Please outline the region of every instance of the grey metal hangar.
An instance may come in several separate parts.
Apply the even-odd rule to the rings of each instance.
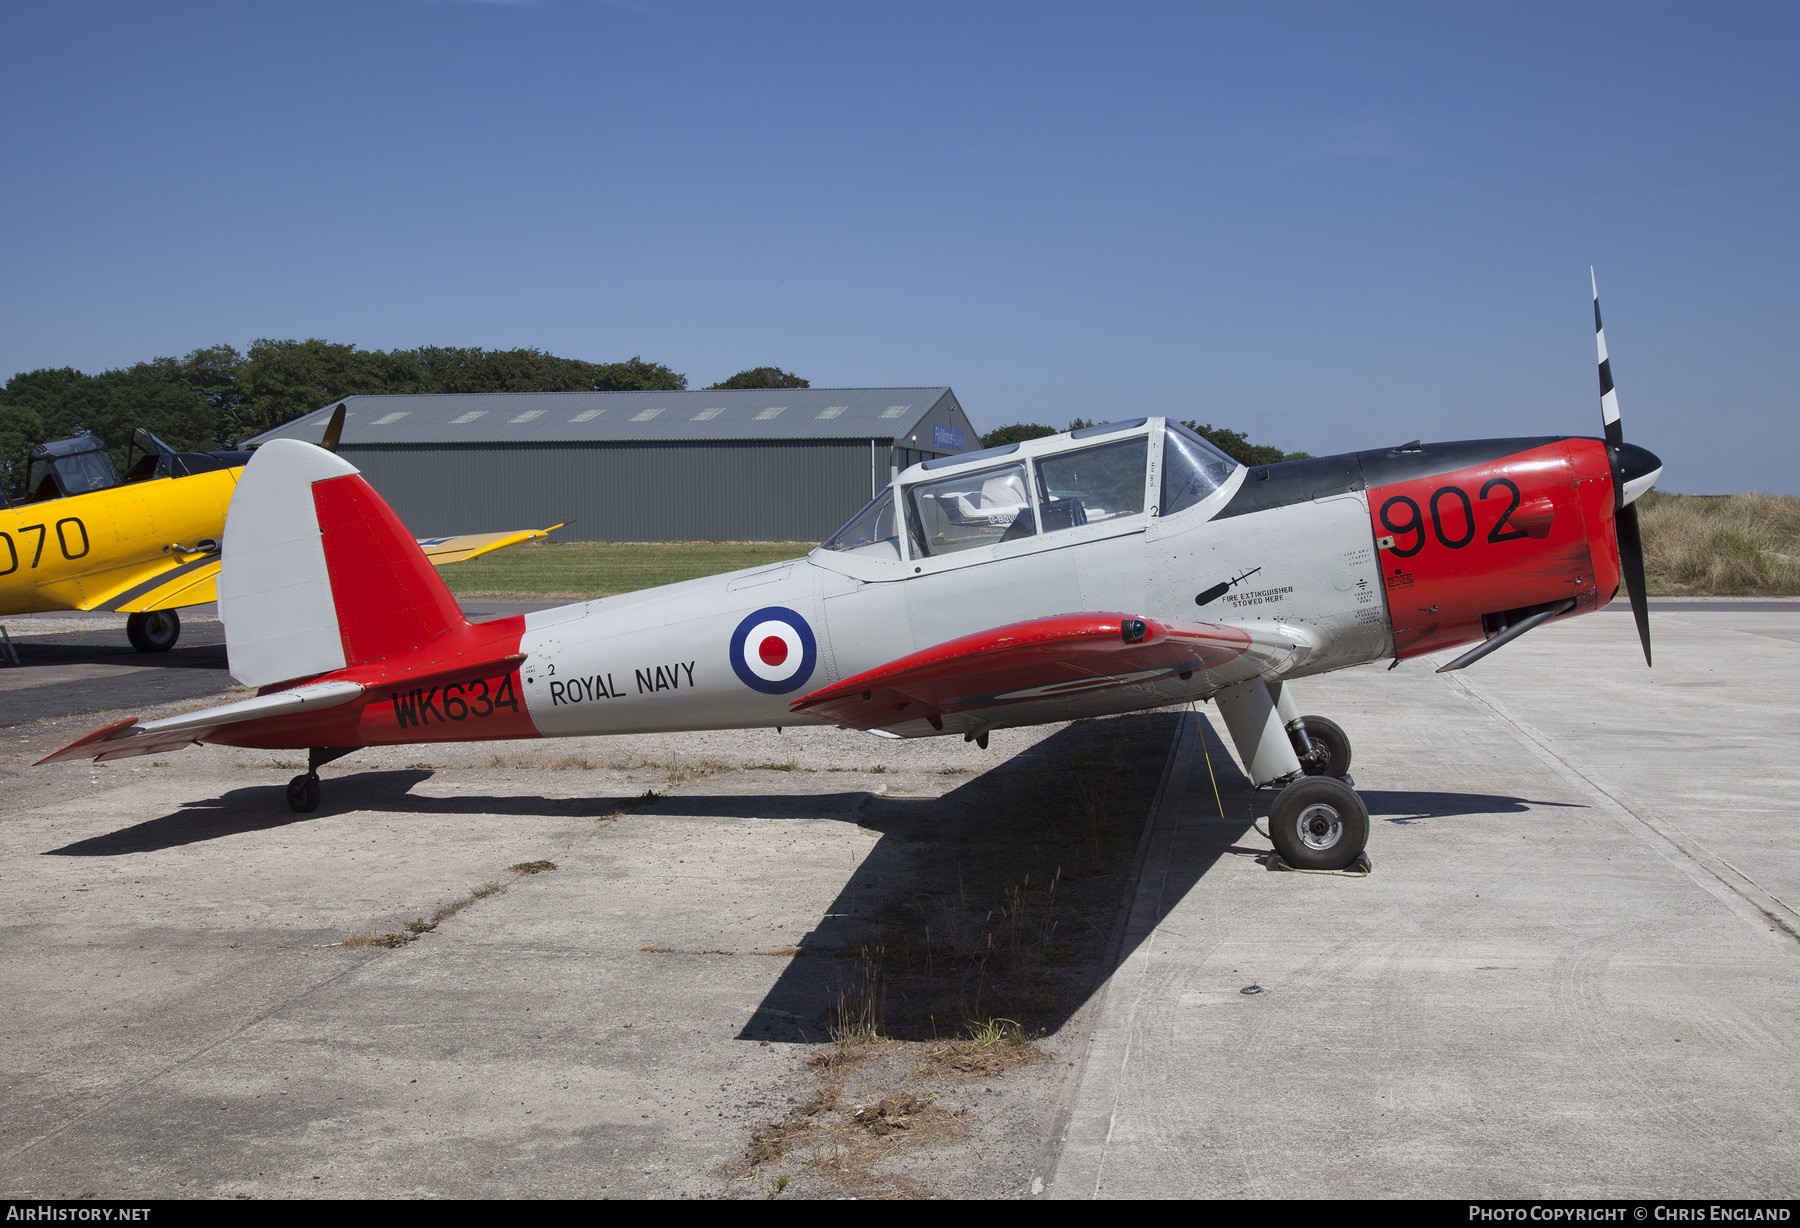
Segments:
[[[950,387],[897,388],[369,395],[343,398],[247,442],[254,445],[285,437],[318,443],[335,406],[347,406],[340,447],[415,534],[430,536],[483,531],[496,524],[573,522],[558,539],[634,541],[689,540],[818,541],[829,535],[909,465],[979,446],[973,429]]]

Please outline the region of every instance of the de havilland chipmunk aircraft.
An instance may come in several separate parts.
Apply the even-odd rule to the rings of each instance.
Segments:
[[[238,483],[225,533],[219,600],[233,676],[260,694],[237,703],[145,723],[130,718],[98,730],[42,762],[164,753],[192,742],[309,750],[309,770],[288,784],[289,806],[306,813],[319,803],[318,766],[362,747],[387,744],[822,724],[898,738],[959,734],[984,746],[992,729],[1215,700],[1252,784],[1281,787],[1269,806],[1270,833],[1281,857],[1295,868],[1338,869],[1355,862],[1367,842],[1368,812],[1346,776],[1352,748],[1333,721],[1300,713],[1292,684],[1325,671],[1475,645],[1443,669],[1461,668],[1538,625],[1603,607],[1625,580],[1649,661],[1642,560],[1634,503],[1662,469],[1650,452],[1624,442],[1601,334],[1604,439],[1551,437],[1420,443],[1246,469],[1182,426],[1160,418],[1127,420],[913,465],[808,558],[477,624],[468,621],[398,519],[350,463],[313,445],[281,439],[261,447]]]
[[[92,434],[36,445],[28,453],[26,495],[15,503],[0,502],[0,616],[66,610],[89,610],[126,613],[129,642],[140,652],[165,652],[176,644],[181,626],[178,609],[213,601],[228,506],[251,451],[182,452],[141,427],[133,435],[124,474],[119,473],[103,440]],[[552,529],[485,533],[418,541],[433,563],[440,566],[547,536]],[[340,404],[325,428],[322,447],[336,451],[346,408]]]

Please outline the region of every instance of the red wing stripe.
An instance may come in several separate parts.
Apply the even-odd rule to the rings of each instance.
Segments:
[[[1127,643],[1122,626],[1131,616],[1113,613],[1077,613],[1007,625],[924,649],[805,696],[790,705],[794,712],[818,716],[849,728],[878,728],[922,718],[933,721],[942,714],[1040,701],[1046,697],[1146,683],[1182,671],[1212,669],[1236,658],[1252,645],[1250,636],[1236,627],[1143,618],[1144,635]]]

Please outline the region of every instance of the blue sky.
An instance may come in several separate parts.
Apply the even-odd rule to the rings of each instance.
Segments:
[[[1257,440],[1320,453],[1435,438],[1599,432],[1587,266],[1597,266],[1628,436],[1665,458],[1665,489],[1800,491],[1800,409],[1789,372],[1800,308],[1796,224],[1800,217],[1800,8],[1791,5],[757,4],[361,0],[357,3],[4,3],[8,58],[0,83],[0,374],[49,365],[94,370],[219,342],[314,335],[380,349],[421,343],[534,347],[598,361],[640,355],[672,365],[700,387],[750,365],[779,364],[821,385],[952,385],[978,424],[1166,413],[1236,427]]]

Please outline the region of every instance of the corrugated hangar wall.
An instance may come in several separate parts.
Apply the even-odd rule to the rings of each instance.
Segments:
[[[823,441],[635,442],[458,445],[454,444],[343,445],[341,454],[359,468],[415,535],[432,536],[545,526],[566,520],[575,521],[555,539],[629,541],[700,540],[821,541],[870,499],[870,441]],[[880,484],[887,483],[888,445],[878,444]]]

